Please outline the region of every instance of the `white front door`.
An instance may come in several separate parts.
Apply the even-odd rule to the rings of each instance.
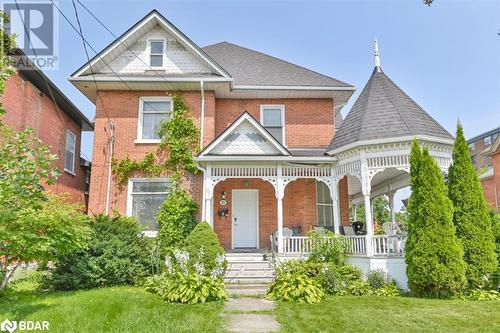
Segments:
[[[258,248],[258,190],[254,189],[239,189],[237,190],[232,190],[232,248]]]

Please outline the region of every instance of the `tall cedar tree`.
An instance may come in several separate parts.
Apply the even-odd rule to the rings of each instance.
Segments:
[[[408,238],[406,246],[405,260],[407,264],[407,275],[410,288],[416,296],[449,297],[459,293],[463,290],[466,283],[465,274],[465,264],[463,260],[463,252],[460,242],[455,234],[455,228],[452,221],[453,212],[452,204],[447,195],[447,190],[440,170],[426,147],[422,152],[417,142],[413,142],[410,158],[410,184],[412,188],[412,192],[409,202],[408,213]]]
[[[462,242],[464,253],[464,259],[466,263],[466,276],[469,288],[479,288],[486,287],[491,275],[496,269],[497,264],[495,250],[495,243],[489,214],[481,185],[472,163],[467,144],[461,124],[457,124],[457,134],[453,149],[453,163],[449,169],[449,177],[448,181],[449,195],[454,207],[453,221],[456,227],[457,235]]]

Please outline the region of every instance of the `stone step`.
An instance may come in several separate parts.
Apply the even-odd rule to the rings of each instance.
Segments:
[[[242,276],[238,276],[236,277],[224,277],[224,281],[229,284],[246,284],[244,285],[253,284],[258,284],[269,283],[273,281],[273,277],[259,276],[254,276],[246,277]]]
[[[226,256],[226,260],[229,262],[239,262],[237,261],[253,262],[257,261],[258,262],[265,262],[263,253],[227,253]]]
[[[242,278],[251,277],[274,277],[274,271],[271,269],[266,270],[262,269],[256,269],[254,270],[230,270],[225,272],[227,273],[223,276],[228,278],[237,277],[244,277]]]
[[[272,265],[268,262],[255,262],[243,261],[239,261],[237,262],[229,262],[227,268],[228,269],[273,269]]]
[[[226,284],[226,288],[228,291],[235,290],[255,289],[260,289],[267,290],[268,286],[268,284],[261,283],[263,284]]]

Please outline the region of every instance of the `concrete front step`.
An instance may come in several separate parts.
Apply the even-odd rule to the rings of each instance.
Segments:
[[[245,263],[239,262],[237,263],[228,263],[227,270],[273,270],[273,268],[269,263],[263,262],[253,262]]]
[[[243,283],[239,284],[231,283],[225,283],[226,289],[229,295],[248,296],[254,296],[261,297],[267,295],[268,284],[258,283],[251,284]]]
[[[238,262],[242,261],[249,262],[265,262],[264,258],[264,254],[260,253],[226,253],[226,260],[229,262]]]
[[[238,276],[234,277],[224,277],[224,281],[227,283],[232,284],[258,284],[269,283],[273,281],[273,277],[259,276]]]
[[[244,270],[246,271],[240,270],[236,270],[232,271],[227,271],[225,275],[226,278],[237,278],[241,277],[243,278],[260,277],[264,277],[273,278],[274,276],[274,271],[272,270]]]

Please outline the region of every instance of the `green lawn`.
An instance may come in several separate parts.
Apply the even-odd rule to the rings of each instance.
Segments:
[[[280,304],[277,311],[278,318],[284,332],[461,332],[500,332],[500,302],[477,302],[471,301],[422,299],[399,297],[384,297],[368,296],[352,297],[332,297],[321,303],[312,305]]]
[[[9,291],[6,295],[0,296],[0,322],[5,319],[16,320],[50,321],[50,332],[175,332],[222,332],[222,324],[219,315],[222,309],[222,302],[199,305],[166,304],[158,296],[145,292],[142,288],[126,287],[118,287],[74,292],[52,292],[48,293],[25,290]]]

